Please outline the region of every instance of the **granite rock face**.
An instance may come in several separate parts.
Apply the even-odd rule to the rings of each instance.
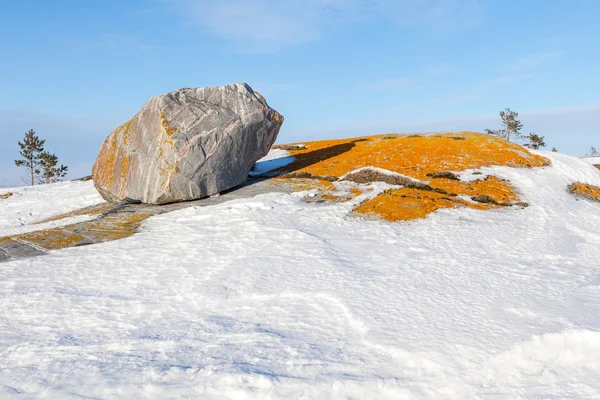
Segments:
[[[183,89],[152,97],[132,119],[118,128],[107,137],[101,146],[93,171],[94,185],[104,199],[111,202],[136,201],[151,204],[163,204],[197,199],[219,193],[243,183],[255,162],[267,154],[276,138],[284,118],[266,103],[265,99],[246,84],[237,83],[225,86],[191,89]]]

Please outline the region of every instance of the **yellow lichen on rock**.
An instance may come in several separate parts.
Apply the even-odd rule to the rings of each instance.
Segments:
[[[131,135],[131,126],[133,122],[133,119],[132,119],[120,126],[115,130],[116,134],[121,136],[121,142],[123,146],[127,146],[129,142]]]
[[[161,112],[160,115],[161,122],[161,126],[163,130],[168,137],[172,136],[176,131],[177,133],[177,128],[172,126],[170,122],[165,118],[164,112]]]
[[[334,181],[359,168],[376,167],[426,182],[415,186],[389,190],[374,198],[364,202],[355,209],[355,213],[377,215],[382,218],[392,221],[408,220],[423,217],[440,208],[469,207],[479,209],[497,208],[518,202],[519,198],[510,183],[494,176],[490,176],[464,183],[452,172],[489,166],[530,167],[541,167],[551,164],[548,159],[532,153],[523,147],[490,135],[470,132],[427,135],[404,135],[392,134],[346,139],[311,142],[286,146],[295,161],[279,170],[281,174],[278,179],[311,178]],[[321,190],[323,199],[340,199]],[[461,200],[458,195],[469,196],[472,201]]]
[[[429,214],[441,208],[453,208],[465,206],[478,209],[484,209],[492,207],[481,204],[474,204],[446,195],[440,193],[408,188],[386,190],[375,198],[367,200],[354,209],[354,213],[382,218],[391,222],[412,220],[426,217]]]
[[[141,225],[142,221],[151,216],[151,213],[123,213],[113,216],[109,216],[82,224],[67,225],[67,226],[37,231],[0,238],[0,244],[12,241],[29,243],[46,250],[56,250],[90,243],[90,237],[95,242],[103,242],[121,239],[133,235]],[[67,216],[72,216],[76,213],[73,213]]]
[[[116,240],[128,237],[134,234],[141,225],[143,221],[153,215],[149,213],[129,213],[131,214],[122,215],[112,218],[105,218],[95,221],[93,221],[87,225],[89,230],[94,231],[94,237],[98,238],[104,241],[109,241]]]
[[[518,201],[519,199],[515,192],[513,187],[506,181],[494,176],[488,176],[485,178],[476,180],[469,182],[465,182],[446,179],[433,179],[430,183],[431,187],[442,189],[450,193],[472,196],[482,195],[487,196],[497,203],[503,204],[507,204]]]
[[[600,202],[600,187],[588,184],[580,183],[575,183],[568,186],[569,192],[579,197],[598,202]]]
[[[36,244],[41,247],[48,250],[55,250],[74,246],[84,241],[86,239],[80,234],[75,233],[65,234],[63,233],[61,228],[56,228],[54,229],[32,232],[12,237],[12,238]]]
[[[353,170],[363,167],[376,167],[420,179],[427,180],[427,174],[445,171],[458,171],[496,165],[516,167],[538,167],[550,164],[548,159],[531,153],[519,145],[489,135],[470,132],[460,132],[424,136],[418,135],[385,135],[303,143],[307,148],[289,151],[297,160],[281,169],[285,171],[304,172],[317,176],[332,176],[339,177]]]
[[[95,183],[100,183],[106,186],[112,185],[114,177],[113,169],[114,170],[117,152],[117,137],[118,129],[112,132],[102,145],[96,163],[94,164],[92,173],[94,178],[93,177]]]

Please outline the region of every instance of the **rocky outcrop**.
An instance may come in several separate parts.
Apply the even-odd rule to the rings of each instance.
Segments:
[[[93,169],[93,178],[95,186],[104,199],[111,202],[136,201],[152,204],[161,204],[198,199],[219,193],[243,183],[255,162],[267,154],[276,138],[284,118],[268,105],[262,96],[242,82],[226,86],[191,89],[181,89],[174,92],[152,97],[132,119],[115,130],[104,141]]]

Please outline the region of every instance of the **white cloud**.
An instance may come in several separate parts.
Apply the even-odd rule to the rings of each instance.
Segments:
[[[173,5],[188,18],[191,23],[198,24],[211,33],[233,41],[240,48],[252,51],[260,50],[264,51],[275,50],[284,46],[301,44],[318,39],[327,30],[359,20],[368,20],[373,18],[390,20],[403,25],[422,25],[425,29],[438,28],[464,29],[480,22],[483,16],[482,0],[285,0],[165,0]]]
[[[184,12],[191,22],[199,24],[210,32],[219,36],[254,47],[260,46],[264,50],[275,49],[287,45],[295,45],[315,40],[320,36],[323,29],[339,20],[346,21],[352,17],[354,10],[364,1],[360,0],[290,0],[284,1],[270,0],[171,0],[180,11]]]

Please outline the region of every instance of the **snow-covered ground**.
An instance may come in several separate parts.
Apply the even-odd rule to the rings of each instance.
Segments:
[[[347,216],[356,201],[334,204],[307,204],[301,200],[305,193],[265,195],[209,207],[190,208],[150,218],[143,224],[141,233],[119,241],[52,252],[42,257],[0,263],[0,398],[247,399],[371,398],[376,399],[517,399],[600,398],[600,204],[574,198],[565,187],[576,181],[600,185],[600,171],[581,160],[556,153],[540,152],[554,161],[551,167],[536,169],[485,168],[481,171],[507,178],[518,188],[531,207],[481,211],[471,209],[441,210],[426,219],[403,224],[361,220]],[[64,186],[63,191],[79,190],[77,186]]]
[[[272,149],[267,155],[256,162],[252,170],[249,174],[251,176],[258,176],[267,172],[287,165],[294,161],[294,157],[290,156],[289,155],[288,151],[280,149]]]
[[[69,181],[53,184],[19,187],[12,189],[0,189],[0,193],[13,192],[12,196],[0,200],[0,237],[29,231],[40,228],[47,229],[54,226],[59,226],[65,222],[51,224],[46,226],[37,227],[29,225],[37,222],[65,213],[100,203],[104,201],[95,189],[92,182]],[[81,222],[80,219],[69,223]]]
[[[590,163],[594,165],[600,165],[600,157],[583,157],[582,160],[583,160]]]

